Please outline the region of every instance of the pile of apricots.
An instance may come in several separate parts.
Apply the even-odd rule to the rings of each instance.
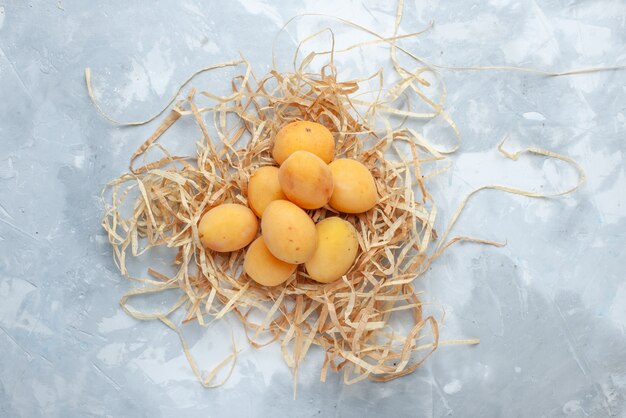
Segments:
[[[315,224],[306,210],[314,210],[328,205],[336,211],[349,214],[363,213],[374,207],[378,200],[376,185],[370,172],[361,162],[346,158],[334,159],[335,140],[331,132],[323,125],[308,121],[295,121],[283,126],[275,136],[272,155],[278,166],[263,166],[254,172],[249,181],[247,191],[248,206],[232,203],[224,203],[212,208],[201,217],[198,226],[200,240],[206,249],[218,252],[237,251],[248,246],[244,259],[243,271],[254,281],[265,286],[275,286],[283,283],[291,277],[299,264],[304,264],[308,277],[320,283],[329,283],[339,279],[349,271],[357,256],[359,247],[356,230],[352,224],[336,216],[328,217]],[[261,219],[261,235],[257,237],[259,226],[257,217]]]

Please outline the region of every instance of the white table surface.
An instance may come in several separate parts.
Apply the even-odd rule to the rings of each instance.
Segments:
[[[512,150],[534,145],[572,156],[585,168],[589,179],[577,192],[563,198],[538,200],[486,191],[476,197],[454,231],[508,242],[504,249],[462,244],[445,254],[419,282],[428,300],[447,309],[442,339],[481,338],[481,345],[440,348],[416,374],[385,384],[365,383],[345,387],[334,374],[323,384],[319,382],[320,356],[313,353],[300,372],[297,401],[292,400],[291,376],[276,347],[250,349],[238,328],[236,335],[242,351],[234,375],[221,389],[205,390],[196,381],[183,356],[177,336],[158,323],[141,323],[125,316],[118,307],[119,297],[132,286],[116,269],[100,221],[102,210],[97,197],[104,183],[127,170],[128,157],[156,125],[119,129],[99,117],[89,102],[83,78],[84,67],[91,66],[96,93],[104,108],[121,119],[132,120],[153,114],[191,72],[206,65],[245,56],[259,75],[269,70],[273,37],[289,17],[304,12],[326,13],[351,19],[391,36],[395,5],[386,1],[270,1],[266,0],[154,2],[120,1],[101,2],[0,0],[0,416],[220,417],[225,416],[435,416],[483,417],[626,416],[626,70],[553,78],[524,73],[441,71],[449,91],[448,109],[463,134],[462,148],[450,158],[454,168],[427,183],[441,211],[436,226],[442,230],[463,195],[478,186],[495,182],[543,190],[564,189],[576,179],[565,165],[539,157],[511,162],[494,151],[502,136],[510,133]],[[453,65],[517,65],[556,70],[626,63],[626,3],[622,0],[491,1],[477,2],[407,1],[402,32],[418,31],[433,19],[434,29],[402,44],[432,62]],[[329,24],[343,45],[368,39],[354,29],[316,18],[302,18],[279,39],[278,67],[287,69],[297,40]],[[192,325],[184,329],[202,366],[208,367],[229,350],[228,326],[219,323],[207,330]],[[388,56],[381,47],[340,61],[344,72],[351,76],[376,69]],[[220,90],[229,78],[216,74],[197,78],[193,85]],[[437,141],[446,137],[431,124],[417,127]],[[196,138],[182,126],[174,149]],[[309,47],[325,47],[320,40]]]

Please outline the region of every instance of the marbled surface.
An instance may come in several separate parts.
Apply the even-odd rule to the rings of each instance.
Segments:
[[[597,417],[626,415],[626,163],[626,71],[552,78],[524,73],[442,71],[449,93],[448,108],[463,134],[463,146],[451,159],[454,168],[427,183],[441,210],[437,225],[443,229],[462,196],[477,186],[496,182],[541,190],[566,189],[575,179],[569,167],[543,158],[527,158],[515,163],[498,155],[494,148],[505,134],[511,135],[510,149],[536,145],[574,157],[585,168],[589,179],[578,191],[564,198],[536,200],[486,191],[476,197],[454,231],[508,242],[504,249],[464,244],[445,254],[419,282],[429,299],[447,310],[442,339],[481,338],[481,345],[442,348],[415,374],[386,384],[364,383],[346,387],[333,375],[325,385],[318,382],[320,358],[314,353],[299,372],[298,400],[293,401],[291,377],[276,348],[250,349],[235,324],[238,345],[243,349],[234,375],[221,389],[205,390],[196,381],[183,356],[177,336],[158,323],[140,323],[125,316],[118,307],[119,297],[132,286],[117,272],[100,223],[102,212],[98,197],[103,184],[127,170],[127,158],[155,127],[118,128],[101,119],[89,102],[83,78],[84,67],[92,67],[96,94],[106,110],[123,120],[145,117],[158,109],[192,71],[209,64],[238,58],[239,51],[252,62],[260,75],[270,69],[272,40],[284,22],[296,13],[326,13],[352,19],[389,36],[392,32],[395,6],[386,1],[271,1],[264,0],[155,2],[119,1],[101,2],[0,0],[0,417],[60,416],[198,417],[243,416],[444,416]],[[626,63],[626,3],[622,0],[575,1],[571,0],[527,1],[495,0],[480,2],[407,1],[402,32],[416,31],[434,20],[432,31],[402,44],[431,62],[467,66],[509,64],[555,70]],[[278,41],[277,65],[287,69],[297,41],[323,26],[332,26],[340,43],[347,44],[369,39],[353,29],[321,18],[299,19]],[[229,327],[218,323],[208,329],[184,328],[199,362],[207,368],[230,350]],[[385,49],[375,47],[340,61],[344,72],[354,76],[375,70],[387,56]],[[229,77],[224,72],[197,78],[194,85],[221,88]],[[188,133],[182,126],[175,149],[193,142],[196,132]],[[446,138],[434,123],[420,128],[437,141]],[[320,39],[308,48],[326,47]]]

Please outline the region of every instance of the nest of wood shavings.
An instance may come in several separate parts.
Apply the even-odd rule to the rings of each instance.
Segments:
[[[320,378],[325,381],[328,370],[344,372],[344,381],[349,384],[366,378],[385,381],[414,372],[438,346],[438,326],[435,317],[423,315],[419,294],[414,290],[413,281],[425,271],[432,258],[426,251],[436,235],[434,228],[436,209],[424,185],[421,164],[438,158],[415,132],[404,128],[392,128],[384,110],[378,110],[383,101],[356,105],[351,97],[359,90],[359,80],[338,81],[334,64],[327,65],[318,73],[299,71],[281,74],[275,71],[260,80],[255,79],[248,63],[242,60],[246,72],[232,80],[232,94],[223,98],[204,92],[215,104],[204,108],[198,107],[193,89],[184,102],[178,102],[156,131],[132,156],[131,172],[110,183],[111,198],[103,222],[114,250],[115,261],[124,275],[130,276],[126,261],[127,255],[138,256],[156,247],[175,249],[173,262],[178,271],[171,278],[149,269],[154,279],[139,279],[148,285],[133,291],[122,299],[121,305],[128,313],[140,319],[159,319],[183,336],[168,317],[177,309],[186,309],[185,321],[197,320],[202,326],[231,312],[242,321],[251,346],[260,347],[276,341],[280,344],[286,363],[295,373],[312,345],[319,346],[325,354]],[[204,250],[198,235],[197,222],[206,211],[226,201],[247,204],[246,190],[249,177],[261,166],[275,164],[270,154],[275,133],[284,125],[295,120],[309,120],[323,124],[335,135],[337,157],[349,157],[360,161],[371,170],[379,192],[379,202],[374,209],[359,215],[339,215],[353,224],[358,232],[360,250],[352,269],[341,279],[329,285],[310,281],[302,265],[286,284],[270,288],[258,285],[241,272],[245,250],[224,255]],[[193,118],[203,133],[194,156],[171,156],[157,142],[158,138],[181,117]],[[173,288],[182,288],[184,295],[168,312],[156,314],[140,313],[127,306],[129,297]],[[166,155],[157,161],[140,167],[132,166],[136,159],[152,148],[158,148]],[[391,317],[410,312],[411,326],[403,333],[389,327]],[[217,370],[204,377],[185,348],[193,369],[204,385],[210,386]],[[338,213],[326,207],[309,212],[315,222]],[[378,134],[371,123],[381,117],[387,130]],[[123,204],[133,198],[132,214],[124,216]],[[234,363],[235,352],[218,367]],[[402,111],[403,116],[411,116],[410,108]],[[204,123],[212,119],[211,129]]]

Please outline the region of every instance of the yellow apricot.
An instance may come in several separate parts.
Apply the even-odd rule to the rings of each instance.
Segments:
[[[345,158],[333,161],[329,166],[333,179],[333,192],[328,204],[333,208],[341,212],[348,213],[360,213],[365,212],[375,206],[378,199],[376,185],[374,180],[369,170],[361,163],[355,160]]]
[[[329,163],[333,158],[335,150],[335,142],[332,133],[324,126],[318,123],[309,121],[296,121],[288,124],[281,128],[276,135],[272,152],[273,157],[280,166],[290,155],[296,151],[301,150],[309,151],[321,158],[324,162]]]
[[[267,247],[262,237],[258,237],[248,248],[244,259],[244,270],[251,279],[260,284],[266,286],[276,286],[286,281],[296,269],[296,265],[284,262],[274,257]]]
[[[205,248],[219,252],[228,252],[238,250],[246,246],[253,240],[257,233],[258,229],[258,222],[256,216],[248,207],[239,204],[227,203],[213,208],[203,215],[198,225],[199,236],[202,243]]]
[[[347,273],[352,266],[356,258],[358,250],[358,245],[357,232],[353,225],[346,221],[337,217],[329,217],[317,223],[316,228],[318,236],[318,246],[312,258],[305,263],[306,271],[313,280],[323,283],[330,283],[340,278]]]
[[[248,202],[251,208],[258,217],[262,217],[263,212],[270,202],[276,200],[286,199],[278,179],[279,167],[269,166],[265,166],[258,169],[251,177],[248,184]]]
[[[317,246],[317,236],[315,225],[307,213],[293,203],[285,200],[277,200],[272,202],[266,207],[261,222],[262,235],[269,250],[275,257],[287,263],[298,264],[305,262],[312,257]]]
[[[307,151],[296,151],[287,158],[280,167],[278,174],[278,179],[284,193],[290,201],[305,209],[316,209],[325,205],[329,200],[333,191],[333,183],[331,171],[326,163],[315,155]]]

